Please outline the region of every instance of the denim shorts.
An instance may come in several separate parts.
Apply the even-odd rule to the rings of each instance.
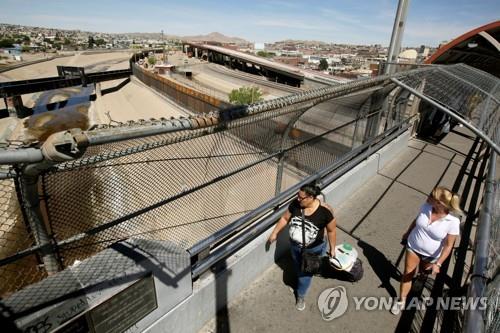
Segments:
[[[426,262],[433,263],[437,262],[438,258],[437,258],[430,256],[425,256],[415,251],[408,246],[407,245],[406,249],[411,252],[418,256],[420,259],[421,260]]]

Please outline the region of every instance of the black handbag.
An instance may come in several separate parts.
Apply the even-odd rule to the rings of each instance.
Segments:
[[[301,271],[305,273],[316,274],[320,273],[322,264],[322,260],[320,256],[321,255],[305,252],[305,242],[306,244],[305,237],[305,216],[303,208],[301,211],[302,217],[302,236],[301,259]]]

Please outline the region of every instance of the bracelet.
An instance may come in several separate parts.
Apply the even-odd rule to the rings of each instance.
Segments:
[[[443,266],[439,263],[435,263],[437,266],[441,268]]]

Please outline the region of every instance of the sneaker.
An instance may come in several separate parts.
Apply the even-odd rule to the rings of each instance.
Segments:
[[[401,301],[395,301],[392,306],[390,310],[390,312],[394,315],[399,315],[403,309],[405,304],[405,302]]]
[[[296,301],[296,309],[299,311],[303,311],[305,308],[305,301],[303,297],[298,297]]]

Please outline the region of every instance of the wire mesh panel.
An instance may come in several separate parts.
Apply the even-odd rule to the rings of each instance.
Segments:
[[[485,312],[485,333],[495,333],[500,331],[500,315],[499,311],[500,303],[500,276],[498,273],[493,280],[487,285],[485,296],[488,300],[487,308]]]
[[[0,180],[0,257],[4,258],[14,254],[19,251],[33,245],[33,239],[31,233],[24,220],[20,207],[15,189],[14,181],[10,179]],[[6,265],[0,266],[0,295],[7,295],[26,285],[30,284],[39,280],[46,276],[45,271],[39,267],[40,261],[35,255],[31,255],[22,259]]]
[[[160,239],[168,239],[185,246],[191,245],[245,212],[254,209],[263,202],[271,198],[275,191],[275,183],[268,180],[276,177],[276,165],[272,155],[279,147],[280,135],[274,131],[277,123],[291,117],[287,115],[280,116],[269,113],[264,119],[242,119],[240,126],[233,126],[222,131],[95,163],[91,156],[87,155],[80,161],[43,175],[43,187],[47,197],[47,206],[52,230],[58,242],[105,225],[105,230],[59,249],[65,266],[77,259],[82,259],[100,250],[112,242],[139,234]],[[93,150],[102,154],[109,149],[116,149],[116,145],[107,145]],[[179,132],[176,136],[185,137],[185,133]]]
[[[422,93],[432,99],[452,110],[471,122],[475,127],[481,130],[498,144],[500,141],[500,132],[499,128],[500,120],[499,103],[500,85],[497,78],[483,72],[479,74],[477,70],[465,65],[454,65],[444,67],[438,66],[427,69],[429,70],[413,72],[399,78],[400,81]]]
[[[439,69],[443,71],[459,78],[469,85],[472,85],[479,89],[483,90],[487,93],[492,94],[497,100],[500,96],[500,88],[498,85],[498,80],[496,77],[475,68],[461,64],[458,64],[453,66],[440,66]]]
[[[485,327],[486,328],[485,332],[491,333],[500,331],[500,314],[498,310],[500,306],[500,276],[499,272],[500,268],[500,185],[498,178],[494,185],[494,206],[491,212],[491,227],[489,247],[488,266],[487,276],[490,277],[490,281],[487,285],[485,292],[488,298],[488,307],[485,316],[486,320]]]
[[[366,114],[367,103],[373,90],[343,97],[307,109],[279,109],[235,120],[209,130],[184,131],[92,147],[78,160],[61,164],[43,176],[43,189],[47,202],[47,214],[56,243],[71,239],[57,250],[64,267],[96,253],[115,241],[137,235],[155,239],[167,239],[188,247],[271,198],[275,193],[279,154],[283,154],[286,167],[285,184],[290,184],[325,167],[352,149],[356,120]]]

